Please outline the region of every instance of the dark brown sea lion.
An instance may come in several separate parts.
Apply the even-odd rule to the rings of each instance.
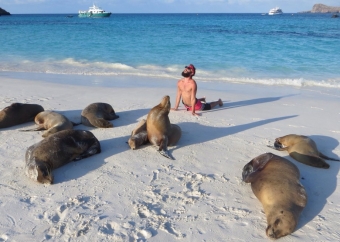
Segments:
[[[147,130],[147,134],[149,142],[154,145],[159,146],[159,153],[168,158],[172,159],[169,154],[167,147],[170,146],[175,145],[181,136],[181,130],[179,126],[171,124],[168,115],[170,111],[171,105],[169,96],[164,96],[160,104],[151,109],[148,114],[146,124]]]
[[[75,130],[63,130],[49,136],[38,143],[29,147],[26,152],[25,158],[26,162],[25,170],[28,177],[43,184],[53,184],[53,177],[52,170],[62,166],[72,161],[79,160],[101,152],[100,144],[96,137],[89,131]]]
[[[323,159],[338,161],[340,161],[339,159],[331,158],[325,155],[318,151],[316,144],[313,140],[306,136],[298,135],[294,134],[290,134],[282,137],[276,138],[274,143],[274,147],[270,146],[269,147],[282,151],[287,150],[290,156],[296,160],[307,165],[320,168],[325,168],[325,169],[329,168],[329,164]]]
[[[136,149],[142,145],[148,143],[148,138],[146,125],[146,121],[147,120],[143,119],[137,124],[137,126],[132,132],[130,137],[128,141],[128,143],[131,149]]]
[[[64,130],[73,129],[73,123],[67,118],[63,115],[53,111],[44,111],[42,112],[41,112],[37,115],[36,116],[34,120],[38,127],[34,129],[24,130],[19,130],[22,131],[31,131],[48,130],[43,133],[42,137],[46,137],[50,135],[59,131]]]
[[[113,127],[113,124],[106,120],[113,120],[119,118],[119,116],[115,114],[115,112],[111,105],[106,103],[92,103],[83,110],[81,114],[81,122],[86,126],[101,128],[109,128]]]
[[[299,217],[307,202],[307,195],[305,190],[299,180],[300,178],[300,174],[298,168],[291,162],[284,158],[275,155],[271,153],[265,153],[255,158],[244,166],[242,175],[244,181],[251,184],[252,191],[262,204],[267,218],[267,224],[266,235],[273,239],[277,239],[292,233],[295,229],[298,223]]]
[[[20,124],[27,122],[33,121],[36,115],[40,112],[44,111],[43,107],[37,104],[30,104],[14,103],[0,111],[0,128],[5,128]]]

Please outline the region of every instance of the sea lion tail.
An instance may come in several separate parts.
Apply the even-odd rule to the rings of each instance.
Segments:
[[[329,157],[325,155],[320,152],[319,151],[319,155],[322,159],[323,158],[327,160],[338,161],[340,161],[339,157],[338,159]]]
[[[18,130],[21,132],[35,131],[39,131],[44,130],[46,129],[43,127],[36,127],[38,128],[23,130]]]
[[[75,123],[71,121],[72,125],[75,126],[82,124],[81,122],[79,123]]]

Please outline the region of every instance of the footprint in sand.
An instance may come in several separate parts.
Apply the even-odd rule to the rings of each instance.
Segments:
[[[70,198],[68,202],[62,205],[56,209],[55,213],[51,214],[47,211],[44,212],[44,217],[51,226],[46,232],[46,239],[69,240],[70,238],[79,237],[85,235],[89,232],[92,226],[92,223],[100,218],[100,210],[98,208],[102,206],[102,204],[98,204],[97,198],[79,196],[75,198]],[[88,213],[88,209],[90,209],[92,213]]]

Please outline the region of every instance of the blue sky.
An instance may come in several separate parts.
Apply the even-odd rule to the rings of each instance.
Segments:
[[[100,6],[107,11],[114,13],[263,13],[267,12],[272,8],[277,6],[283,9],[283,12],[290,13],[295,13],[301,11],[311,10],[313,5],[317,3],[322,3],[331,6],[340,6],[340,0],[296,0],[0,0],[0,7],[8,11],[13,14],[30,13],[76,13],[80,10],[86,10],[94,3]]]

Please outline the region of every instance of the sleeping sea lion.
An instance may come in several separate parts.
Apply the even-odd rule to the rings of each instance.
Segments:
[[[108,128],[113,127],[113,124],[106,120],[113,120],[119,118],[119,116],[115,114],[115,112],[111,105],[106,103],[92,103],[83,110],[81,114],[81,122],[86,126],[101,128]]]
[[[325,169],[329,168],[329,164],[323,159],[338,161],[340,161],[339,159],[331,158],[325,155],[318,151],[316,144],[313,140],[306,136],[298,135],[294,134],[290,134],[282,137],[276,138],[274,143],[274,147],[270,146],[269,147],[282,151],[287,150],[290,156],[296,160],[307,165],[320,168],[325,168]]]
[[[131,149],[136,149],[142,145],[148,143],[148,138],[146,125],[146,121],[147,120],[143,119],[137,124],[137,126],[132,132],[130,137],[128,141],[128,143]]]
[[[89,131],[75,130],[63,130],[53,134],[52,134],[36,144],[32,145],[27,149],[25,157],[26,163],[25,169],[27,177],[44,184],[53,184],[53,177],[52,170],[62,166],[70,162],[82,159],[101,152],[100,144],[96,137]]]
[[[27,122],[33,121],[35,116],[40,112],[44,111],[43,107],[37,104],[30,104],[14,103],[0,111],[0,128],[5,128],[20,124]]]
[[[267,218],[267,222],[266,235],[273,239],[277,239],[292,233],[295,229],[298,223],[299,217],[307,202],[307,195],[305,190],[299,180],[300,178],[300,174],[298,168],[291,162],[284,158],[275,155],[271,153],[265,153],[255,158],[244,166],[242,176],[244,181],[251,184],[252,191],[262,204]]]
[[[175,145],[181,136],[181,130],[179,126],[171,124],[168,115],[170,111],[171,105],[169,96],[164,96],[160,104],[152,108],[148,114],[146,124],[147,130],[147,134],[149,142],[154,145],[159,146],[159,153],[168,158],[172,159],[168,152],[167,146]]]
[[[57,113],[53,111],[44,111],[35,116],[35,122],[38,126],[38,127],[34,129],[24,130],[19,130],[22,131],[33,131],[48,130],[43,133],[42,137],[46,137],[50,135],[59,131],[64,130],[73,129],[73,127],[74,123],[73,123],[67,119],[64,115]]]

